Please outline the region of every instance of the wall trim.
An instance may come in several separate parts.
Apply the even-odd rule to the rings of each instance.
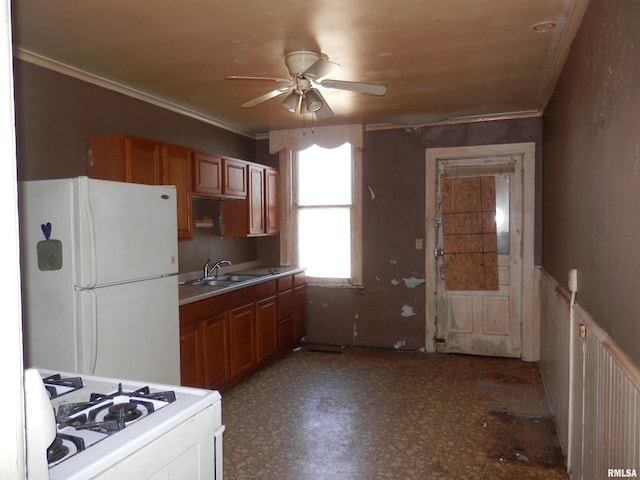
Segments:
[[[125,84],[91,73],[27,50],[15,47],[12,56],[21,60],[56,72],[130,97],[161,108],[192,118],[228,131],[237,134],[256,140],[259,138],[255,135],[232,125],[193,109],[188,108],[168,100],[131,87]]]

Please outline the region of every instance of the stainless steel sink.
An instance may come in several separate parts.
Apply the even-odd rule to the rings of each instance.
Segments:
[[[230,274],[226,275],[220,275],[216,277],[208,278],[203,278],[182,282],[181,285],[192,286],[210,286],[225,287],[234,285],[251,280],[264,276],[266,274]]]
[[[239,282],[228,281],[216,279],[197,279],[183,282],[182,285],[193,286],[213,286],[224,287],[233,285],[239,283]]]
[[[265,275],[261,274],[229,274],[227,275],[221,275],[215,278],[217,280],[235,282],[241,282],[254,279]]]

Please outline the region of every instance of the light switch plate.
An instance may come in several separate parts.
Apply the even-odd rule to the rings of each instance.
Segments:
[[[569,271],[568,280],[568,286],[571,293],[577,292],[578,288],[577,269],[572,269]]]

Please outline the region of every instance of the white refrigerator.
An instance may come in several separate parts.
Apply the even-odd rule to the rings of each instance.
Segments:
[[[177,273],[178,265],[175,187],[143,185],[90,179],[86,177],[65,179],[20,182],[19,187],[19,205],[25,366],[176,385],[180,383],[179,326]]]

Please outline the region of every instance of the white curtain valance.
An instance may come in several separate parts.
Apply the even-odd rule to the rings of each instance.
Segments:
[[[353,124],[351,125],[346,125],[319,127],[313,127],[313,129],[299,129],[271,131],[269,134],[269,150],[271,154],[276,153],[283,149],[288,149],[292,151],[298,151],[303,150],[315,144],[324,148],[336,148],[348,142],[353,146],[359,148],[363,148],[363,128],[361,124]]]

